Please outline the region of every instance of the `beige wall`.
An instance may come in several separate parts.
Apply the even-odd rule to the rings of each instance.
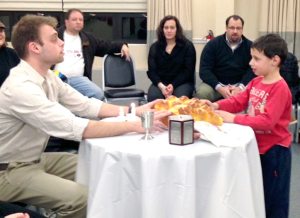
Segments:
[[[251,40],[255,40],[259,35],[259,30],[260,12],[261,0],[250,0],[252,1],[244,0],[235,0],[235,9],[236,13],[243,17],[245,24],[244,31],[244,35]]]
[[[211,1],[203,0],[192,0],[193,7],[193,12],[192,16],[193,20],[193,38],[200,38],[206,35],[208,30],[211,29],[217,35],[224,33],[225,29],[225,21],[227,17],[233,14],[237,14],[241,16],[245,21],[245,27],[244,32],[245,36],[253,40],[258,37],[259,21],[259,7],[261,4],[261,0],[254,0],[250,1],[246,0],[209,0]]]

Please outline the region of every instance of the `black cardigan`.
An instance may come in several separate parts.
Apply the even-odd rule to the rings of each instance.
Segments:
[[[171,54],[165,53],[166,43],[156,42],[152,44],[149,51],[148,62],[148,69],[147,74],[149,78],[156,87],[159,82],[161,82],[166,85],[172,84],[175,88],[182,84],[187,83],[194,83],[195,78],[194,73],[195,71],[196,53],[194,46],[189,40],[186,40],[181,42],[177,42],[173,49]]]
[[[201,55],[200,62],[200,68],[199,73],[202,80],[213,88],[219,83],[227,84],[231,84],[242,83],[245,85],[247,85],[249,81],[255,77],[254,73],[253,73],[249,64],[251,58],[250,49],[252,42],[243,36],[242,37],[242,43],[233,52],[226,42],[225,33],[209,41],[204,48]]]
[[[6,47],[1,47],[0,50],[0,86],[2,86],[2,84],[8,76],[11,68],[15,67],[20,61],[20,60],[16,53],[12,48]]]

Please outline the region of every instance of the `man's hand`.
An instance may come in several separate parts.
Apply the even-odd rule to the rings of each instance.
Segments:
[[[16,213],[9,215],[5,216],[5,218],[30,218],[30,216],[26,213]]]
[[[171,115],[172,113],[168,111],[154,111],[153,125],[150,131],[153,132],[161,132],[167,130],[168,128],[162,121],[162,119],[166,117]],[[142,125],[141,121],[136,121],[135,123],[134,121],[135,128],[136,126],[135,131],[139,133],[144,133],[145,131],[145,130],[142,126]]]
[[[172,115],[173,114],[169,111],[155,111],[154,113],[154,117],[153,128],[152,126],[151,131],[157,131],[161,132],[168,129],[168,125],[167,127],[162,121],[162,119],[168,116]]]
[[[124,43],[121,49],[121,57],[124,57],[125,55],[126,60],[130,61],[128,60],[130,60],[130,56],[129,47],[125,44]]]
[[[136,114],[137,116],[141,116],[144,111],[155,111],[154,106],[157,103],[163,100],[164,99],[157,99],[155,100],[150,102],[146,104],[136,107]]]
[[[238,94],[244,90],[238,86],[231,86],[231,95],[234,96]]]
[[[226,99],[227,98],[231,97],[232,95],[231,90],[231,86],[227,85],[228,86],[219,86],[217,89],[217,90],[222,96],[222,97]]]

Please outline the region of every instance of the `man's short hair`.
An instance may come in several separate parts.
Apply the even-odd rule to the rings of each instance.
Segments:
[[[12,33],[12,44],[17,53],[20,58],[25,58],[28,54],[27,46],[29,42],[35,41],[43,45],[43,43],[40,39],[39,31],[40,27],[44,25],[48,25],[54,28],[56,28],[57,24],[57,22],[56,18],[48,16],[30,15],[25,15],[14,25]]]
[[[275,55],[279,56],[281,60],[280,64],[282,64],[286,59],[288,52],[287,44],[286,41],[277,34],[274,34],[270,33],[272,34],[267,34],[262,36],[255,40],[251,46],[252,49],[255,49],[259,51],[259,52],[263,52],[266,57],[271,58],[275,56]]]
[[[232,15],[227,18],[225,24],[226,22],[226,26],[227,28],[230,19],[232,18],[234,20],[241,20],[242,24],[242,26],[244,26],[244,22],[243,18],[238,15]]]
[[[71,9],[69,9],[65,14],[65,20],[68,20],[69,19],[71,14],[74,12],[78,12],[82,14],[83,16],[83,12],[79,9],[73,8]]]

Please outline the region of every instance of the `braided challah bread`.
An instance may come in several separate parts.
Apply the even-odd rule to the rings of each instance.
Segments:
[[[174,96],[170,96],[170,97],[155,104],[154,107],[157,110],[169,110],[174,115],[184,114],[185,115],[191,115],[195,121],[205,121],[210,123],[214,125],[218,125],[219,126],[223,124],[223,119],[212,110],[213,109],[199,99],[194,98],[190,99],[188,97],[184,96],[178,98]],[[162,121],[166,124],[168,123],[168,119],[166,119]]]

